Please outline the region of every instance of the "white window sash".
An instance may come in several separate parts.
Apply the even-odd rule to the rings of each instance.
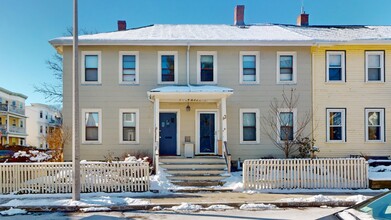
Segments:
[[[239,57],[240,75],[240,84],[259,84],[260,82],[260,52],[258,51],[242,51],[239,53]],[[255,76],[255,81],[244,81],[243,76],[244,78],[243,63],[243,56],[246,56],[249,55],[255,56],[255,69],[256,67]]]
[[[158,51],[158,84],[178,84],[178,52],[176,51]],[[162,56],[164,56],[165,55],[173,55],[174,57],[174,81],[170,81],[166,82],[167,81],[162,81]]]
[[[371,108],[373,109],[365,109],[365,141],[369,143],[381,143],[385,142],[385,114],[384,109],[375,109]],[[368,117],[369,112],[379,112],[380,117],[379,122],[381,123],[377,126],[380,127],[380,132],[381,138],[378,140],[369,140],[369,131],[368,133],[369,127],[378,127],[376,126],[369,126],[368,121],[369,118]]]
[[[338,143],[342,143],[346,142],[346,133],[345,135],[346,129],[346,110],[344,109],[327,109],[326,114],[327,114],[326,121],[327,128],[326,135],[326,140],[327,142]],[[341,140],[331,140],[330,137],[330,128],[333,127],[341,127],[342,136]],[[341,113],[341,125],[335,126],[331,126],[330,123],[330,113],[334,113],[332,112],[337,112]]]
[[[139,84],[139,52],[137,51],[119,51],[119,84]],[[128,81],[123,81],[123,56],[126,55],[135,56],[135,80],[134,82]]]
[[[218,80],[217,79],[218,73],[217,56],[217,52],[215,51],[197,51],[197,84],[217,84]],[[213,57],[213,81],[211,82],[207,82],[201,81],[201,56],[203,55],[212,55]]]
[[[102,110],[100,109],[82,109],[82,144],[101,144],[102,142],[102,125],[103,127],[102,118]],[[91,113],[94,112],[98,113],[98,140],[90,141],[86,140],[86,113]]]
[[[240,109],[239,114],[240,112],[240,144],[256,144],[260,143],[260,122],[259,113],[259,109]],[[255,124],[256,128],[256,140],[254,141],[244,141],[243,132],[243,124],[244,126],[243,115],[245,113],[255,113],[256,120]]]
[[[139,118],[139,109],[120,109],[119,112],[119,143],[122,144],[139,144],[139,123],[140,125]],[[123,114],[126,113],[135,113],[135,118],[136,122],[135,129],[135,141],[124,141],[123,138]]]
[[[289,52],[277,52],[277,65],[276,78],[277,84],[296,84],[297,82],[297,52],[287,51]],[[280,76],[281,76],[280,69],[280,57],[283,56],[292,56],[292,80],[288,81],[281,81]]]
[[[366,71],[365,78],[365,82],[369,83],[373,83],[384,82],[384,51],[366,51],[365,64],[366,64],[365,71]],[[369,56],[371,55],[376,55],[380,56],[380,80],[369,80]]]
[[[91,85],[97,84],[101,84],[101,51],[82,51],[81,54],[81,69],[80,73],[81,77],[81,84],[93,84]],[[98,62],[97,81],[86,81],[85,76],[85,57],[88,55],[96,55],[98,58]]]
[[[336,83],[340,83],[340,82],[344,83],[346,78],[345,58],[345,51],[327,51],[326,54],[326,82]],[[330,80],[329,70],[330,68],[330,55],[340,55],[341,57],[341,80]]]

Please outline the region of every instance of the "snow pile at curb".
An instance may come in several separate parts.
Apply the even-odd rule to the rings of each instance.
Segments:
[[[102,212],[111,211],[111,209],[107,207],[90,207],[88,208],[81,208],[80,211],[85,212],[97,212],[104,211]]]
[[[363,201],[367,199],[367,197],[362,195],[351,196],[346,198],[345,200],[327,196],[325,196],[321,194],[311,197],[305,198],[299,197],[301,198],[290,198],[282,199],[279,201],[288,202],[294,202],[301,203],[308,202],[306,203],[315,202],[336,202],[347,201],[354,202],[358,203]]]
[[[278,207],[274,205],[270,204],[255,204],[251,203],[249,204],[245,204],[241,205],[239,209],[241,210],[256,211],[261,210],[265,210],[278,209]]]
[[[207,208],[206,208],[202,210],[211,211],[220,211],[231,210],[235,208],[230,206],[224,205],[212,205]]]
[[[224,178],[225,184],[221,187],[214,187],[217,188],[227,188],[231,189],[236,192],[238,192],[243,191],[244,187],[243,186],[243,182],[242,172],[230,172],[231,176],[225,179]]]
[[[345,201],[350,201],[358,203],[362,202],[368,199],[368,197],[363,195],[358,195],[354,196],[351,196],[346,198]]]
[[[8,209],[10,210],[2,211],[1,210],[0,215],[5,216],[21,215],[27,214],[27,211],[22,209],[12,208]]]
[[[203,207],[199,205],[195,205],[188,203],[182,203],[181,205],[177,206],[173,206],[171,209],[176,212],[197,212],[201,210],[202,208]]]
[[[179,187],[175,186],[168,180],[166,172],[165,173],[164,169],[159,169],[159,170],[157,174],[150,177],[150,189],[159,191],[159,193],[164,192],[169,192],[170,189],[178,188]]]

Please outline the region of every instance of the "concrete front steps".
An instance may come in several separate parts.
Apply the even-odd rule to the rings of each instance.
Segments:
[[[230,176],[227,172],[227,167],[224,158],[215,156],[206,156],[190,158],[178,157],[173,156],[171,157],[160,157],[159,161],[160,167],[164,169],[167,174],[167,178],[174,184],[179,186],[194,187],[201,187],[220,186],[224,184],[224,179]]]

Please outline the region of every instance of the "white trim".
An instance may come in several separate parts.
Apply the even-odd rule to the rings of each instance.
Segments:
[[[326,54],[326,82],[337,83],[345,83],[346,81],[346,70],[345,51],[327,51]],[[329,56],[331,55],[340,55],[341,57],[341,80],[329,80]]]
[[[297,132],[297,109],[295,108],[291,109],[287,108],[279,108],[277,111],[276,119],[277,121],[277,135],[276,139],[278,143],[282,143],[283,142],[280,138],[280,113],[286,113],[284,112],[291,113],[289,112],[293,113],[293,139],[295,139],[295,136]]]
[[[297,82],[297,52],[293,51],[289,51],[283,52],[278,51],[277,54],[277,66],[276,75],[277,73],[276,79],[276,83],[279,84],[296,84]],[[290,81],[281,81],[280,78],[280,57],[285,55],[292,56],[292,66],[292,80]]]
[[[81,54],[82,55],[81,60],[81,75],[81,84],[90,85],[90,84],[93,85],[101,84],[102,79],[101,72],[101,51],[82,51]],[[85,81],[85,56],[88,55],[97,55],[98,57],[98,72],[97,81]]]
[[[342,108],[327,108],[326,111],[326,142],[331,143],[345,143],[346,141],[346,109]],[[340,140],[330,140],[330,113],[332,113],[333,112],[340,112],[341,114],[341,125],[342,139]]]
[[[97,108],[92,109],[86,108],[87,109],[82,109],[82,144],[102,144],[102,110],[100,109],[95,109]],[[85,114],[90,112],[97,112],[98,114],[98,118],[99,122],[98,127],[98,140],[96,141],[86,141],[86,126],[85,122],[86,118],[85,119]]]
[[[217,51],[197,51],[197,84],[217,84],[217,70],[218,72],[217,66],[218,68],[217,61]],[[201,55],[212,55],[213,57],[213,82],[202,82],[201,79],[201,62],[200,64],[201,59]]]
[[[139,84],[139,52],[137,51],[119,51],[119,84],[129,85],[134,84]],[[123,74],[122,69],[123,71],[123,56],[125,55],[134,55],[135,57],[135,81],[133,82],[127,81],[123,81],[122,78]]]
[[[139,109],[119,109],[119,143],[122,144],[139,144],[139,123],[140,125],[139,118]],[[135,113],[136,126],[135,127],[135,141],[124,141],[123,138],[123,113]]]
[[[214,154],[216,154],[217,156],[218,150],[218,144],[217,139],[218,141],[219,122],[219,113],[218,109],[196,109],[195,120],[196,135],[195,139],[196,147],[195,145],[196,150],[196,154],[201,154],[199,155],[206,154],[210,154],[208,153],[200,153],[200,125],[199,127],[200,121],[200,114],[202,113],[206,113],[215,114],[215,150]]]
[[[380,108],[379,109],[375,108],[366,108],[365,111],[365,141],[368,143],[384,143],[385,141],[385,124],[384,109]],[[368,113],[371,112],[379,112],[380,114],[380,119],[381,135],[380,133],[381,137],[380,140],[369,140],[368,125]]]
[[[158,51],[158,72],[157,70],[158,76],[158,84],[178,84],[178,52],[176,51]],[[161,56],[163,56],[164,55],[173,55],[174,57],[174,81],[167,82],[163,82],[162,79],[162,74],[161,69],[162,71],[161,62]]]
[[[239,75],[240,79],[239,83],[242,84],[259,84],[260,80],[260,52],[258,51],[240,51],[239,56],[239,68],[240,66]],[[256,70],[255,74],[255,81],[243,81],[243,56],[245,56],[246,55],[251,55],[255,56],[255,66]]]
[[[176,113],[177,132],[177,146],[176,151],[178,156],[181,155],[180,132],[181,128],[180,127],[180,109],[160,109],[159,111],[159,115],[161,113]],[[160,145],[160,140],[159,143]]]
[[[259,144],[260,142],[260,122],[259,113],[260,113],[259,109],[240,109],[240,144]],[[255,123],[256,129],[256,140],[254,141],[244,141],[243,138],[243,114],[246,113],[255,113],[256,121],[256,125]]]
[[[384,72],[385,67],[384,62],[384,51],[366,51],[365,54],[365,82],[370,83],[383,83],[384,81]],[[380,75],[380,80],[375,80],[369,81],[368,78],[368,67],[369,61],[368,59],[369,55],[379,55],[380,57],[380,66],[381,70]]]

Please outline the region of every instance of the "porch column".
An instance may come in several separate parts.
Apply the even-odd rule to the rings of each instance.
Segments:
[[[9,144],[9,130],[10,132],[9,126],[10,122],[9,121],[9,116],[7,113],[6,126],[6,144],[10,145]]]
[[[153,150],[155,166],[156,173],[158,172],[159,156],[159,144],[160,136],[159,117],[160,101],[157,97],[154,102],[154,146]]]
[[[227,141],[227,120],[226,103],[226,99],[225,97],[221,99],[221,109],[222,125],[222,139],[223,143]]]

